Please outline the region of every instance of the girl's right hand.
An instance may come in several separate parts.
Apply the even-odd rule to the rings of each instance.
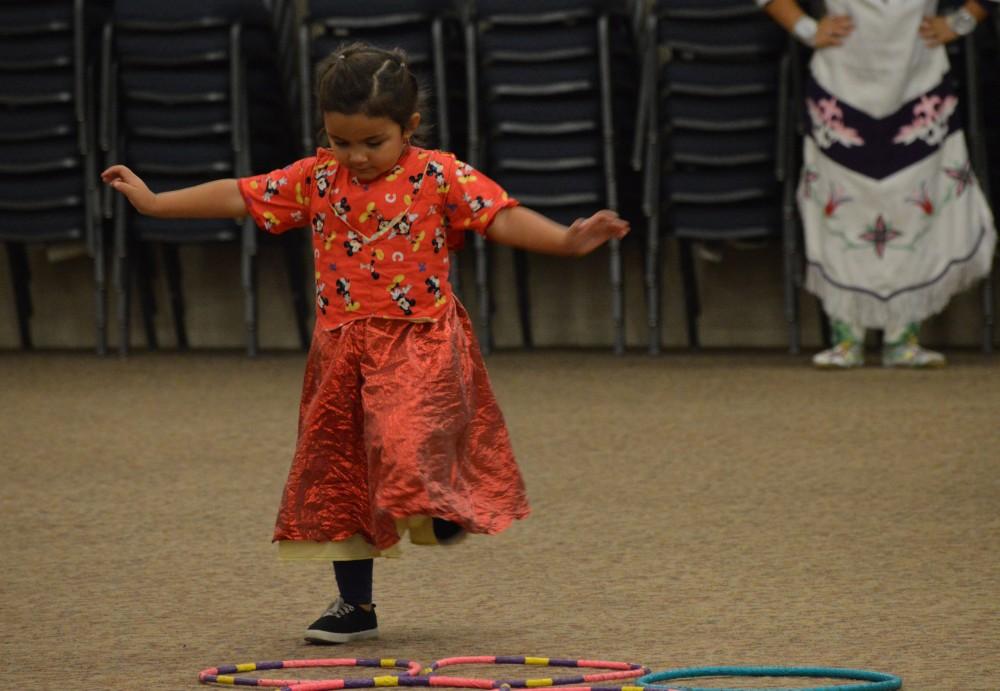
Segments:
[[[127,167],[116,163],[101,173],[102,181],[125,196],[134,207],[141,213],[147,215],[153,215],[155,210],[157,195],[151,191],[141,179]]]
[[[825,15],[818,23],[813,48],[818,49],[842,45],[844,39],[852,33],[854,29],[853,20],[850,15]]]

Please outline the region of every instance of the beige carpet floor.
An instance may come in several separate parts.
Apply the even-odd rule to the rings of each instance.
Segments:
[[[74,353],[0,354],[0,682],[8,689],[196,689],[199,669],[222,663],[316,657],[401,657],[427,661],[454,655],[526,654],[641,662],[655,669],[718,664],[815,665],[876,669],[902,675],[907,691],[1000,690],[1000,359],[958,353],[945,371],[819,373],[802,358],[756,352],[614,356],[602,353],[548,352],[496,354],[488,363],[532,497],[533,515],[498,537],[477,537],[450,549],[407,547],[403,558],[375,565],[381,640],[331,649],[307,646],[300,633],[336,593],[328,563],[280,564],[269,541],[277,501],[292,452],[303,356],[268,353],[254,362],[236,353],[139,354],[126,361]],[[510,677],[525,670],[461,668],[457,672]],[[752,685],[752,680],[705,680],[688,685]],[[757,686],[797,686],[791,680],[769,680]]]

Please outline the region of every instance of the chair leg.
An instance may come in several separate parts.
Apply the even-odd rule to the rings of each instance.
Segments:
[[[612,239],[609,243],[610,277],[612,296],[613,348],[613,352],[617,355],[623,355],[625,351],[625,317],[623,271],[623,265],[621,243],[619,239]]]
[[[292,301],[293,311],[296,321],[296,326],[301,348],[306,351],[309,347],[308,314],[309,307],[305,295],[305,272],[303,258],[303,245],[299,235],[286,235],[282,240],[282,245]]]
[[[693,253],[690,240],[679,240],[679,256],[685,300],[685,314],[689,347],[695,349],[700,348],[700,341],[698,329],[698,319],[701,311],[696,271],[693,259]]]
[[[983,331],[982,350],[984,354],[992,354],[993,350],[994,305],[994,284],[992,272],[983,280],[982,293],[983,325]]]
[[[179,255],[179,246],[172,244],[163,244],[161,248],[164,262],[164,269],[166,276],[173,317],[176,341],[179,350],[186,350],[190,347],[186,330],[185,307],[182,286],[182,276]]]
[[[257,255],[244,254],[245,321],[247,333],[246,351],[249,357],[256,357],[259,351],[258,326],[258,309],[257,300],[258,296],[257,273]]]
[[[661,259],[658,214],[654,214],[648,217],[645,265],[645,283],[647,302],[648,349],[649,355],[659,355],[661,351],[661,333],[660,322],[661,318],[660,287],[662,280]]]
[[[521,250],[514,250],[513,253],[519,317],[522,336],[523,347],[528,350],[533,349],[533,337],[531,323],[529,276],[528,256],[526,252]]]
[[[30,327],[30,319],[33,311],[30,292],[30,267],[24,244],[9,241],[6,245],[19,331],[21,347],[27,350],[33,348]]]
[[[481,327],[480,348],[484,355],[489,355],[492,351],[493,346],[492,323],[492,299],[489,282],[489,265],[490,257],[489,248],[483,236],[476,234],[474,238],[476,265],[477,301]]]
[[[135,273],[136,285],[138,290],[143,323],[147,345],[150,350],[158,350],[158,339],[156,330],[155,317],[157,309],[153,284],[153,271],[154,263],[149,255],[149,249],[145,244],[136,242],[133,246],[133,252],[136,258],[135,265]]]
[[[832,347],[832,339],[833,339],[831,327],[828,315],[826,314],[821,302],[817,301],[817,307],[819,320],[821,340],[824,349]]]

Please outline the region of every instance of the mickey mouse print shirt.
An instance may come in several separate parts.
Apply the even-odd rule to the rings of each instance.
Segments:
[[[315,262],[317,329],[336,329],[353,320],[374,317],[434,322],[453,298],[449,280],[448,236],[467,229],[483,234],[500,210],[518,205],[499,185],[449,153],[408,146],[392,169],[370,181],[360,181],[326,149],[270,173],[237,180],[249,212],[260,228],[275,234],[307,225],[311,230]]]

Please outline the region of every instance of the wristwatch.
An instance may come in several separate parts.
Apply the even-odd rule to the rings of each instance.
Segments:
[[[960,36],[965,36],[973,32],[978,24],[978,20],[966,9],[963,7],[945,16],[946,22],[951,30]]]
[[[814,47],[818,26],[818,22],[813,18],[807,15],[803,15],[796,22],[793,27],[792,32],[801,42],[810,47]]]

